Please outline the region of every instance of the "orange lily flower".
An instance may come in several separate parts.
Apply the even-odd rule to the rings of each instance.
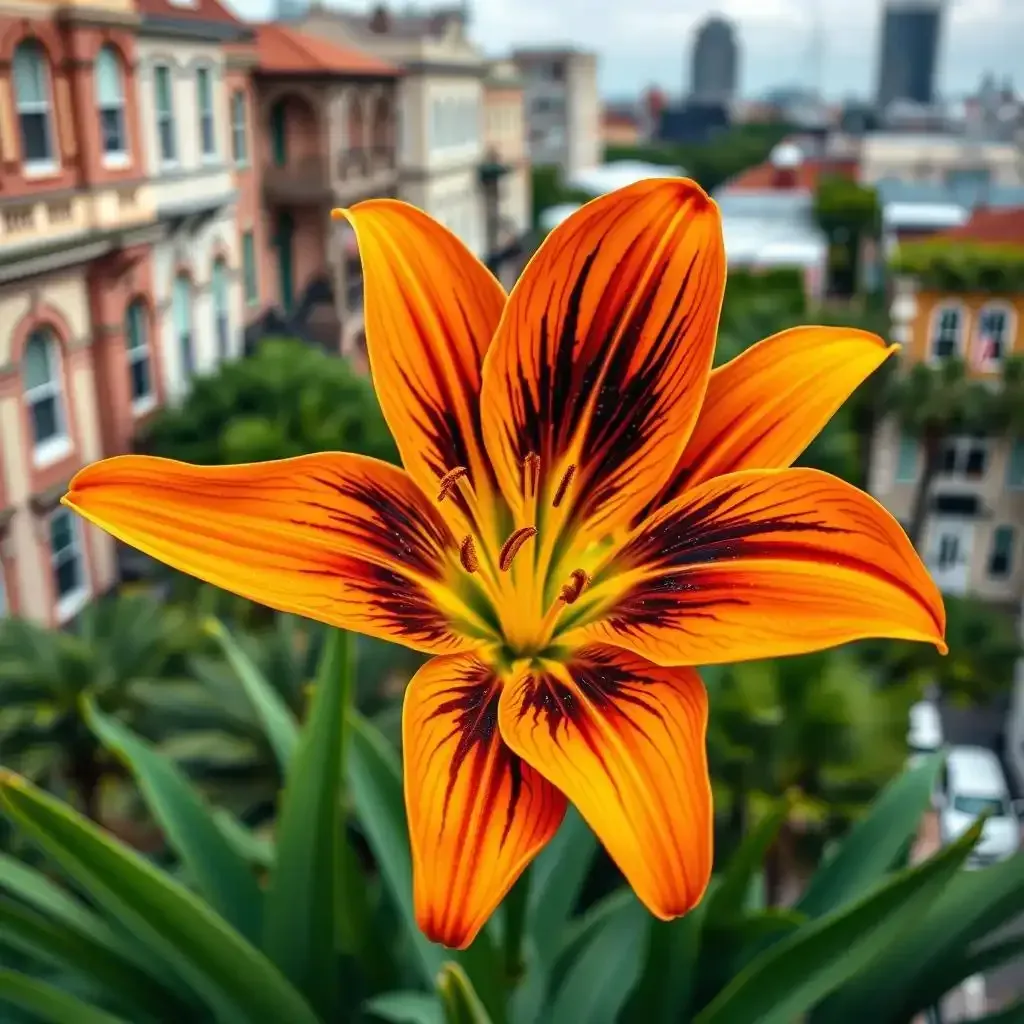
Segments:
[[[686,913],[702,898],[712,867],[712,805],[705,750],[707,697],[694,665],[783,656],[881,635],[944,645],[945,615],[940,595],[898,523],[872,497],[821,471],[788,468],[857,385],[893,352],[878,337],[852,329],[800,327],[765,340],[713,373],[711,367],[726,270],[717,206],[691,180],[646,180],[587,204],[548,236],[509,295],[456,237],[421,211],[397,201],[370,200],[338,214],[354,227],[364,267],[366,335],[373,379],[405,469],[351,454],[326,453],[255,465],[201,467],[149,457],[121,456],[87,467],[74,478],[64,503],[116,537],[185,572],[273,608],[384,638],[436,655],[413,677],[405,696],[403,727],[405,785],[418,920],[427,937],[459,949],[469,944],[525,867],[559,828],[568,799],[575,803],[650,911],[662,920]]]

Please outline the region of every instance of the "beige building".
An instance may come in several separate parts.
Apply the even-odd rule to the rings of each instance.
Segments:
[[[343,45],[355,47],[403,68],[399,94],[399,190],[401,198],[427,211],[454,232],[480,258],[488,256],[480,168],[484,160],[483,125],[485,59],[467,37],[464,11],[456,8],[408,14],[379,7],[370,15],[353,14],[315,5],[295,25],[304,32]]]
[[[889,178],[922,183],[954,185],[982,185],[1011,186],[1024,184],[1024,150],[1011,143],[974,140],[959,136],[942,134],[881,132],[865,135],[859,145],[859,178],[868,185]]]
[[[598,88],[596,54],[572,49],[524,49],[515,51],[512,56],[524,83],[529,135],[529,154],[532,164],[539,166],[558,166],[567,178],[601,163],[602,141],[601,105]]]

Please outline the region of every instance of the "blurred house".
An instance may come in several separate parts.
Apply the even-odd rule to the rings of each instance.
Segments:
[[[268,24],[256,27],[257,62],[254,72],[257,123],[263,127],[254,140],[253,158],[261,169],[263,203],[259,239],[245,240],[246,249],[255,245],[257,256],[254,272],[264,282],[261,290],[252,277],[246,280],[247,299],[255,309],[261,303],[272,310],[268,323],[257,319],[249,334],[276,331],[282,321],[289,331],[338,352],[363,355],[362,275],[354,234],[348,225],[331,223],[330,210],[376,196],[396,196],[399,185],[396,147],[399,70],[395,65],[365,52],[284,25]]]
[[[951,437],[946,440],[940,470],[927,496],[927,512],[921,553],[938,585],[947,593],[972,595],[1017,608],[1024,592],[1024,442],[994,435],[986,437]],[[1024,290],[1008,293],[939,289],[927,279],[898,276],[891,309],[893,339],[903,344],[904,359],[936,365],[949,358],[964,359],[972,374],[996,384],[1003,363],[1010,354],[1024,354]],[[901,429],[897,417],[890,417],[879,426],[873,443],[871,490],[903,524],[910,520],[923,472],[923,455],[919,441]],[[983,247],[1019,246],[1024,255],[1024,208],[978,209],[963,225],[933,236],[934,242]]]
[[[527,108],[530,159],[535,166],[558,166],[566,176],[597,164],[602,156],[601,105],[598,91],[596,54],[569,48],[516,49],[511,55],[524,82]]]
[[[493,271],[508,288],[515,282],[527,253],[526,241],[532,226],[532,180],[528,149],[524,88],[513,63],[507,60],[497,60],[490,63],[484,85],[484,134],[485,162],[481,167],[481,180],[483,188],[488,261]]]
[[[643,140],[642,117],[637,110],[623,105],[617,107],[606,103],[601,116],[601,142],[603,147],[631,147],[639,145]]]

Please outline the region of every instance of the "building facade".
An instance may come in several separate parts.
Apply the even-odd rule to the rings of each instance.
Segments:
[[[877,97],[878,107],[883,110],[894,102],[907,101],[923,106],[930,106],[937,99],[935,89],[942,22],[942,0],[887,0],[883,11],[882,34],[879,59]]]
[[[1024,595],[1024,440],[1001,435],[994,422],[992,431],[982,435],[945,438],[937,472],[925,499],[927,512],[920,544],[922,556],[941,590],[955,595],[969,594],[1016,609]],[[949,358],[963,360],[971,374],[997,388],[1007,357],[1024,355],[1024,292],[1000,293],[936,288],[914,277],[899,277],[892,304],[893,340],[903,344],[903,360],[937,366]],[[905,524],[910,522],[925,470],[923,445],[901,426],[896,416],[882,421],[874,437],[870,490]],[[1019,245],[1024,252],[1024,211],[980,211],[967,224],[939,238],[952,243]]]
[[[735,98],[738,91],[739,59],[739,48],[734,29],[730,23],[719,17],[710,17],[700,25],[695,34],[690,63],[689,95],[694,100],[728,102]]]
[[[598,88],[596,54],[568,49],[531,49],[515,51],[512,56],[524,84],[528,126],[529,155],[532,164],[539,166],[558,166],[566,177],[601,164],[602,155],[601,131],[601,105]]]

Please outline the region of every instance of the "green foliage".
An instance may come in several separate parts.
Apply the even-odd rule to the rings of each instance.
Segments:
[[[815,194],[814,207],[815,220],[825,235],[832,241],[840,241],[849,236],[875,235],[880,227],[879,220],[881,211],[877,191],[843,176],[825,176],[820,182]]]
[[[398,457],[370,381],[336,356],[297,341],[267,340],[251,358],[223,363],[213,375],[197,379],[183,405],[160,411],[138,442],[142,450],[157,455],[203,464],[231,464],[282,458],[322,451],[344,450],[396,462]]]
[[[915,277],[926,287],[942,292],[1009,294],[1018,294],[1024,291],[1024,244],[986,244],[961,241],[932,240],[902,244],[890,262],[890,272]]]
[[[991,943],[990,936],[1024,909],[1024,855],[980,871],[959,870],[981,828],[912,868],[900,867],[928,803],[938,757],[893,782],[821,868],[794,910],[764,906],[754,895],[760,865],[791,821],[792,802],[771,803],[694,912],[673,922],[653,921],[628,890],[618,889],[589,907],[576,906],[596,848],[590,831],[574,813],[470,949],[456,954],[430,944],[416,928],[411,901],[411,872],[399,760],[374,725],[354,712],[351,652],[347,638],[333,633],[323,650],[308,714],[303,723],[252,663],[242,693],[274,740],[285,781],[273,850],[258,869],[242,854],[244,825],[224,821],[174,765],[114,715],[85,700],[85,721],[130,770],[180,862],[163,871],[57,800],[12,773],[0,773],[0,809],[47,856],[48,871],[0,856],[0,946],[21,956],[20,965],[0,972],[0,1001],[56,1022],[295,1022],[378,1020],[434,1024],[572,1024],[692,1021],[708,1024],[789,1021],[806,1016],[814,1024],[870,1019],[880,1024],[903,1024],[971,972],[1020,954],[1020,942]],[[843,686],[825,682],[823,704],[835,701]],[[355,836],[367,841],[371,860],[353,854]],[[819,708],[828,743],[843,744]]]

